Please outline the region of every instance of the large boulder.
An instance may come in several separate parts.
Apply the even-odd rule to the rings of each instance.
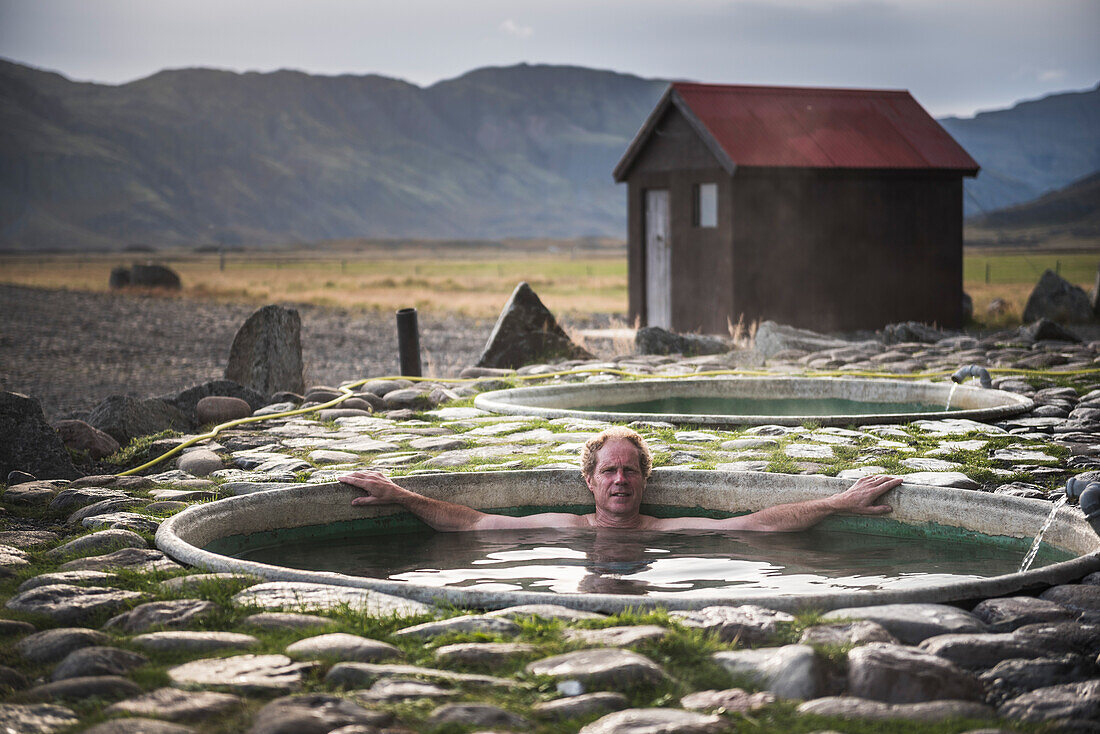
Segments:
[[[47,423],[38,400],[18,393],[0,392],[0,469],[0,477],[6,477],[11,471],[20,471],[28,473],[39,479],[75,479],[81,475],[74,466],[61,438],[53,428]]]
[[[765,321],[757,328],[754,339],[754,349],[766,357],[788,350],[796,350],[811,352],[850,346],[849,342],[811,331],[780,324],[773,321]]]
[[[124,288],[130,286],[130,269],[124,266],[116,266],[111,271],[109,278],[109,286],[112,290]]]
[[[305,390],[301,344],[301,319],[296,310],[269,304],[253,313],[237,332],[231,347],[225,378],[265,394],[287,391],[302,394]],[[230,395],[247,399],[244,395]]]
[[[575,359],[589,359],[593,356],[581,347],[573,343],[557,323],[555,318],[526,282],[521,282],[516,288],[500,315],[477,363],[477,367],[508,368],[517,368],[527,364],[549,361],[556,358]]]
[[[91,459],[97,460],[113,454],[120,449],[120,444],[108,434],[83,421],[74,419],[55,422],[53,426],[66,447],[72,450],[86,452]]]
[[[1084,290],[1068,282],[1053,271],[1048,269],[1044,272],[1028,299],[1023,314],[1023,322],[1031,322],[1044,318],[1063,323],[1083,323],[1091,321],[1093,317],[1093,310],[1088,297]]]
[[[657,326],[646,326],[638,329],[635,335],[635,351],[640,354],[668,355],[677,353],[687,355],[719,354],[730,350],[729,346],[722,338],[692,334],[677,334]]]
[[[134,263],[130,270],[130,285],[134,287],[155,288],[161,288],[173,290],[179,290],[182,286],[180,278],[176,272],[165,266],[153,264],[142,264]]]
[[[157,398],[138,399],[122,395],[112,395],[102,401],[91,411],[87,422],[110,435],[124,447],[136,438],[169,430],[187,431],[193,427],[191,421],[175,407]]]

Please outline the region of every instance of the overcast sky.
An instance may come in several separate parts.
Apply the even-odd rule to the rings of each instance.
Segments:
[[[707,82],[909,89],[934,115],[970,114],[1057,91],[1095,87],[1100,80],[1100,0],[522,0],[100,0],[0,0],[0,57],[59,72],[75,80],[122,84],[166,68],[203,66],[241,71],[289,68],[319,74],[376,73],[426,85],[476,68],[525,62],[580,65],[653,77],[688,79]]]

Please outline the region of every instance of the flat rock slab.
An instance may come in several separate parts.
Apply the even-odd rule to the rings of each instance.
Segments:
[[[541,718],[556,720],[564,720],[623,710],[627,708],[629,704],[627,699],[623,694],[615,692],[595,692],[536,704],[531,709]]]
[[[125,548],[104,555],[81,558],[66,562],[59,567],[60,570],[107,570],[119,568],[124,568],[140,571],[166,571],[183,570],[182,566],[169,559],[161,551],[148,548]]]
[[[467,683],[477,685],[511,687],[516,684],[511,680],[484,675],[468,674],[401,664],[381,664],[348,662],[335,664],[325,678],[326,683],[337,686],[354,687],[369,685],[380,678],[399,676],[415,676],[439,680]]]
[[[629,687],[640,684],[657,684],[668,678],[663,669],[649,658],[630,651],[617,648],[601,648],[567,653],[532,662],[526,668],[527,672],[534,675],[542,675],[557,679],[577,679],[590,686]]]
[[[599,645],[613,647],[623,647],[645,642],[655,641],[664,638],[668,633],[668,629],[655,625],[639,625],[635,626],[625,626],[597,629],[571,629],[565,630],[565,639],[572,641],[576,641],[592,645]]]
[[[61,660],[74,651],[86,647],[105,644],[111,640],[109,636],[97,630],[82,628],[57,628],[31,634],[16,643],[15,648],[24,658],[35,663],[51,663]]]
[[[433,613],[433,608],[420,602],[359,588],[300,582],[269,582],[253,586],[240,592],[233,597],[233,603],[242,606],[252,606],[267,609],[280,609],[291,608],[306,611],[324,610],[346,605],[368,614],[380,616],[396,615],[409,616]]]
[[[223,572],[223,573],[194,574],[186,576],[181,576],[165,580],[159,584],[160,588],[166,591],[173,592],[190,591],[198,587],[209,586],[217,586],[224,583],[231,582],[240,585],[253,585],[261,582],[259,578],[245,574]]]
[[[332,627],[336,625],[335,620],[317,615],[277,612],[251,614],[243,620],[243,624],[257,628],[266,629],[300,630]]]
[[[893,704],[856,697],[827,697],[804,702],[797,709],[798,713],[854,719],[861,719],[881,721],[899,719],[926,722],[936,722],[956,718],[987,719],[995,718],[996,714],[991,707],[972,701],[948,700],[903,704]]]
[[[985,687],[987,700],[992,703],[1002,703],[1007,700],[1037,689],[1070,683],[1082,682],[1096,677],[1096,667],[1092,661],[1079,655],[1068,654],[1057,657],[1045,657],[1033,660],[1021,659],[1005,660],[978,676]]]
[[[796,699],[809,699],[819,695],[820,682],[823,676],[814,649],[808,645],[789,645],[780,647],[717,652],[711,657],[731,674],[746,676],[755,680],[768,691],[781,698]]]
[[[58,699],[77,700],[88,698],[97,698],[113,700],[139,695],[143,690],[130,680],[119,676],[93,676],[66,679],[37,686],[23,693],[29,700],[54,700]]]
[[[249,693],[266,693],[295,690],[301,686],[303,672],[317,666],[314,662],[296,663],[284,655],[253,655],[249,654],[225,658],[201,659],[171,668],[166,672],[173,683],[182,687],[226,687]]]
[[[1045,646],[1049,654],[1081,654],[1091,657],[1100,655],[1100,625],[1068,622],[1059,623],[1039,623],[1026,625],[1014,631],[1014,635],[1031,643]]]
[[[15,704],[0,704],[0,731],[13,734],[48,734],[76,725],[80,720],[73,711],[65,707],[46,704],[25,705]]]
[[[1044,591],[1039,595],[1039,599],[1053,602],[1073,611],[1100,611],[1100,586],[1089,584],[1067,584],[1052,587]]]
[[[1027,721],[1046,721],[1058,719],[1077,719],[1094,722],[1100,719],[1100,678],[1087,681],[1040,688],[1007,701],[997,710],[1002,717]]]
[[[186,627],[207,617],[219,608],[216,604],[200,599],[175,600],[151,602],[140,605],[133,609],[112,618],[104,624],[104,629],[112,629],[131,634],[145,631],[155,627],[176,628]]]
[[[762,708],[775,702],[776,696],[768,692],[749,693],[739,688],[721,690],[706,690],[693,693],[681,698],[680,705],[684,708],[690,710],[722,709],[728,712],[748,713]]]
[[[531,723],[522,716],[493,705],[476,703],[454,703],[440,706],[429,715],[427,722],[429,726],[457,725],[462,726],[495,727],[503,727],[509,729],[521,729],[525,730],[531,728]]]
[[[356,725],[375,730],[375,727],[385,726],[393,721],[393,714],[385,711],[371,710],[358,705],[352,701],[332,695],[315,693],[279,698],[269,703],[256,714],[248,734],[289,734],[293,732],[330,732],[340,728]]]
[[[684,626],[702,629],[717,634],[720,639],[727,642],[737,640],[743,643],[756,643],[763,642],[776,634],[780,623],[794,622],[794,617],[789,614],[753,605],[742,605],[738,606],[712,606],[692,611],[676,611],[669,614],[671,618],[679,620]]]
[[[54,511],[71,513],[75,509],[95,504],[104,500],[133,500],[134,498],[126,492],[118,489],[110,489],[103,487],[81,487],[63,489],[54,496],[49,505],[49,509]]]
[[[128,713],[137,716],[153,716],[170,721],[203,721],[238,709],[243,702],[239,695],[209,691],[183,691],[176,688],[158,688],[157,690],[108,706],[107,713]]]
[[[394,646],[387,643],[355,635],[343,633],[331,633],[300,640],[286,647],[286,654],[298,659],[333,658],[342,661],[350,661],[372,663],[404,657],[402,651]]]
[[[987,631],[984,623],[976,616],[954,607],[938,604],[889,604],[884,605],[836,609],[826,613],[821,619],[827,621],[841,619],[865,619],[878,623],[905,644],[915,645],[923,640],[936,635],[956,633],[975,633]]]
[[[604,619],[608,615],[592,612],[572,609],[564,606],[549,604],[529,604],[514,606],[489,612],[484,616],[495,617],[504,617],[510,619],[529,617],[537,617],[567,622],[598,619]]]
[[[1013,631],[1025,625],[1046,622],[1069,622],[1076,619],[1077,614],[1058,603],[1033,597],[1016,596],[983,600],[973,608],[972,613],[987,625],[991,632],[1004,632]]]
[[[439,647],[435,652],[436,659],[443,663],[473,665],[493,665],[506,663],[515,659],[529,655],[538,650],[536,646],[523,643],[459,643]]]
[[[580,730],[580,734],[649,734],[654,731],[663,734],[709,734],[728,731],[731,727],[730,723],[719,716],[666,708],[647,708],[645,709],[628,709],[607,715],[587,725]]]
[[[112,720],[101,723],[85,730],[82,734],[194,734],[194,729],[186,726],[148,718],[138,717]]]
[[[148,544],[141,536],[129,530],[117,529],[109,529],[92,533],[69,542],[47,552],[47,556],[53,558],[60,558],[69,556],[94,554],[100,555],[106,552],[124,548],[147,548]]]
[[[843,646],[849,645],[856,646],[874,642],[881,642],[897,644],[898,640],[891,633],[878,623],[867,620],[853,622],[818,625],[805,629],[799,641],[804,644],[811,644]]]
[[[902,475],[904,482],[911,485],[926,485],[930,486],[976,490],[981,488],[981,484],[960,472],[950,471],[920,471]]]
[[[148,663],[148,658],[138,653],[107,646],[99,647],[84,647],[73,651],[56,666],[50,678],[54,681],[73,678],[110,675],[123,676],[136,668]]]
[[[373,703],[396,702],[420,699],[439,699],[450,698],[458,695],[459,691],[441,687],[432,683],[411,679],[383,678],[376,681],[368,690],[355,692],[356,697],[363,701]]]
[[[8,545],[21,549],[26,549],[33,548],[48,544],[57,540],[60,536],[56,533],[49,531],[21,530],[13,530],[11,531],[0,531],[0,544]]]
[[[982,700],[982,686],[976,677],[940,657],[914,648],[882,643],[872,643],[849,651],[848,692],[852,696],[890,703],[917,703],[944,699],[978,701]]]
[[[406,637],[427,638],[452,633],[462,633],[477,632],[489,634],[514,635],[520,632],[519,625],[507,619],[483,615],[466,615],[438,621],[428,622],[399,630],[393,634],[398,637]]]
[[[1032,658],[1043,657],[1048,651],[1042,646],[1031,643],[1010,633],[980,633],[976,634],[953,634],[934,636],[919,643],[919,649],[929,652],[964,668],[990,668],[1004,660],[1015,658]]]
[[[29,565],[29,558],[26,552],[13,546],[5,545],[0,545],[0,566],[10,568]]]
[[[138,635],[132,638],[130,642],[144,649],[158,652],[181,651],[205,653],[221,650],[242,650],[260,644],[256,638],[248,634],[216,631],[162,631]]]
[[[67,584],[55,584],[33,588],[15,595],[6,603],[6,607],[14,611],[45,615],[60,623],[66,624],[80,621],[104,612],[114,611],[144,597],[142,593],[109,587],[90,586],[84,587]]]
[[[86,518],[82,522],[83,527],[95,530],[104,529],[126,530],[136,532],[143,532],[155,534],[159,527],[161,521],[147,515],[131,512],[113,512]]]

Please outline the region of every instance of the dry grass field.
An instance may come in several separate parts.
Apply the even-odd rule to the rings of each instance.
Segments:
[[[387,311],[411,305],[428,314],[454,314],[478,318],[494,318],[518,281],[527,280],[551,310],[564,316],[625,313],[627,308],[627,268],[624,246],[616,242],[524,241],[509,243],[386,243],[351,241],[317,247],[260,252],[230,252],[223,259],[216,253],[176,252],[22,256],[0,256],[0,283],[90,292],[107,291],[109,271],[115,266],[150,260],[170,266],[179,273],[183,282],[182,298],[229,303],[262,304],[276,301],[329,307]],[[1095,281],[1100,252],[998,251],[971,248],[964,257],[964,288],[973,298],[978,326],[997,327],[1019,323],[1028,294],[1045,269],[1054,269],[1071,282],[1089,291]],[[997,299],[1004,301],[1003,309],[991,314],[988,306]]]

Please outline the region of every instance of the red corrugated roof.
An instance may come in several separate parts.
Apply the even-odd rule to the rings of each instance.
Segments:
[[[974,176],[979,164],[905,91],[716,85],[675,82],[615,171],[623,174],[662,108],[673,103],[712,139],[705,142],[722,150],[734,166],[765,167],[927,169],[947,169]]]

